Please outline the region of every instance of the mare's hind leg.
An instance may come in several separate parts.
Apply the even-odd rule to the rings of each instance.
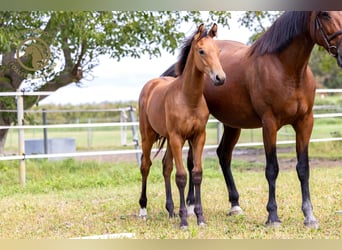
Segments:
[[[163,165],[163,174],[165,183],[166,197],[166,204],[165,206],[168,212],[169,212],[169,216],[170,218],[175,216],[174,209],[174,204],[172,196],[171,187],[171,175],[173,167],[173,158],[171,149],[168,142],[166,151],[162,161]]]
[[[303,119],[294,126],[296,133],[296,148],[297,158],[298,162],[296,168],[299,180],[301,184],[302,200],[302,210],[304,214],[305,218],[304,222],[305,226],[312,228],[318,228],[319,224],[315,217],[314,217],[312,204],[311,203],[309,187],[309,167],[308,146],[311,133],[313,125],[313,119],[312,114],[308,118]]]
[[[221,139],[219,146],[217,149],[217,153],[226,184],[228,191],[229,196],[228,197],[231,204],[231,208],[228,214],[231,215],[235,215],[242,214],[242,210],[239,204],[239,196],[234,180],[231,170],[231,162],[233,149],[236,144],[238,140],[240,135],[241,129],[228,127],[229,126],[224,126],[224,132]]]

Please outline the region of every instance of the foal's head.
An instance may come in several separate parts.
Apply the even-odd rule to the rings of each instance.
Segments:
[[[342,67],[342,11],[313,11],[313,14],[310,19],[314,21],[314,26],[313,31],[317,43],[322,46],[333,56],[337,58],[337,62],[340,67]]]
[[[224,82],[226,77],[225,73],[222,68],[219,58],[219,49],[214,40],[213,37],[215,37],[217,33],[217,26],[215,23],[212,27],[208,33],[202,23],[198,28],[197,32],[185,44],[182,51],[180,60],[178,63],[178,74],[182,74],[184,70],[186,62],[188,56],[192,53],[193,58],[193,62],[196,68],[200,71],[208,75],[215,85],[222,85]]]

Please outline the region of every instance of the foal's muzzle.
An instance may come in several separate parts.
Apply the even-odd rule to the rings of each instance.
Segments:
[[[219,74],[215,73],[210,74],[210,77],[213,82],[213,83],[215,86],[219,86],[224,84],[226,78],[226,74],[223,72]]]

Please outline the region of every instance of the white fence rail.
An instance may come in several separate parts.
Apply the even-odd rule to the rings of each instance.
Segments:
[[[20,162],[19,170],[20,174],[20,180],[22,184],[25,184],[25,160],[28,159],[53,158],[65,157],[94,156],[132,154],[136,154],[136,156],[139,164],[141,151],[139,148],[137,129],[139,123],[134,120],[135,118],[132,111],[130,114],[131,122],[120,122],[98,123],[74,124],[41,125],[23,125],[23,113],[22,100],[24,96],[41,95],[49,95],[55,92],[19,92],[1,92],[0,96],[12,96],[17,98],[18,125],[14,126],[0,126],[0,129],[18,129],[18,135],[19,139],[18,144],[18,155],[2,156],[0,157],[0,161],[13,160],[19,160]],[[136,149],[117,150],[93,151],[66,153],[53,154],[49,153],[43,154],[25,155],[24,142],[24,129],[70,128],[79,128],[102,127],[122,127],[125,126],[132,126],[133,140],[136,146]],[[331,113],[329,114],[315,114],[314,118],[342,117],[342,113]],[[247,143],[238,143],[236,147],[245,147],[262,146],[263,142],[251,142]],[[342,89],[317,89],[316,93],[342,93]],[[342,140],[340,137],[334,138],[311,139],[310,142],[318,142],[337,141]],[[283,141],[278,141],[277,144],[292,144],[296,142],[293,140],[287,140]],[[217,148],[217,145],[206,145],[205,149]],[[218,123],[218,120],[209,120],[209,123]]]

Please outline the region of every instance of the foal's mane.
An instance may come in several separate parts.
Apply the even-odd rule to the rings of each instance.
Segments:
[[[250,54],[261,55],[275,53],[279,53],[289,45],[295,37],[308,31],[309,29],[308,24],[310,20],[310,11],[290,11],[286,12],[276,20],[266,32],[258,39],[255,42],[250,48]]]
[[[183,73],[187,60],[188,57],[191,50],[191,45],[197,32],[197,30],[196,30],[193,35],[186,39],[183,43],[182,48],[181,46],[181,51],[178,57],[178,60],[176,64],[176,72],[175,72],[177,76],[181,75]],[[208,32],[207,29],[204,29],[200,35],[201,36],[197,39],[201,39],[204,37],[208,36]]]
[[[178,57],[178,61],[170,66],[165,72],[161,74],[161,77],[166,76],[178,77],[179,76],[183,73],[187,60],[188,57],[191,50],[191,45],[197,32],[196,30],[193,35],[185,39],[181,48],[181,51]],[[201,34],[199,38],[200,39],[204,38],[204,37],[208,36],[208,32],[207,29],[204,29]]]

